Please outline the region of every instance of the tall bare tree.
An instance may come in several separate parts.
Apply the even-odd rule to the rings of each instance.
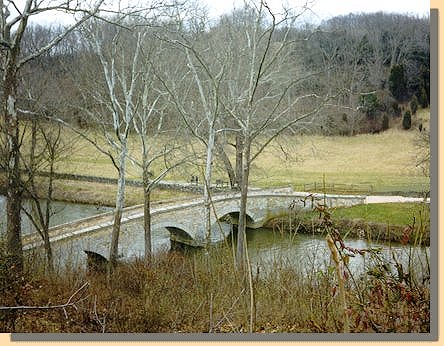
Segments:
[[[133,127],[140,140],[140,147],[141,159],[132,161],[142,170],[142,177],[144,196],[144,227],[145,259],[150,260],[152,256],[151,208],[151,193],[158,183],[174,168],[183,163],[182,159],[170,162],[169,158],[178,148],[174,140],[170,140],[166,143],[162,144],[164,134],[173,139],[181,130],[180,122],[176,125],[176,129],[172,131],[165,131],[163,127],[167,117],[168,93],[161,91],[157,85],[157,78],[154,69],[161,65],[161,61],[164,57],[163,43],[150,33],[151,28],[147,26],[139,28],[139,32],[135,33],[134,42],[141,47],[142,59],[137,67],[141,77],[136,99],[136,111],[133,120]],[[157,160],[163,160],[163,168],[156,175],[152,170],[152,165]]]
[[[58,0],[39,1],[29,0],[20,3],[8,0],[0,0],[0,34],[2,82],[2,90],[1,101],[3,114],[1,120],[2,136],[6,146],[5,166],[7,179],[7,255],[11,270],[20,276],[23,270],[23,257],[21,237],[21,224],[20,213],[22,201],[22,192],[20,172],[21,148],[19,118],[17,110],[17,98],[20,81],[20,70],[28,63],[53,48],[74,30],[99,12],[104,0],[99,0],[91,2]],[[81,14],[80,18],[76,20],[51,40],[29,52],[22,54],[22,42],[31,18],[45,12],[50,11]]]
[[[246,251],[247,202],[251,164],[270,143],[283,132],[293,130],[299,123],[312,122],[320,107],[319,97],[315,92],[310,93],[300,88],[301,83],[312,77],[309,73],[303,72],[295,59],[295,45],[296,41],[292,35],[295,20],[304,13],[305,8],[294,13],[289,9],[277,14],[263,1],[258,2],[247,2],[244,9],[224,18],[221,26],[224,30],[222,42],[226,43],[220,54],[230,57],[226,64],[229,68],[226,79],[225,91],[221,100],[225,111],[235,124],[235,131],[242,140],[241,150],[242,160],[240,213],[239,218],[237,246],[237,264],[244,266]]]
[[[109,261],[111,271],[117,260],[122,213],[125,205],[125,191],[126,167],[128,162],[141,169],[144,194],[144,219],[145,255],[148,260],[152,253],[151,238],[150,195],[154,187],[173,168],[181,162],[170,162],[166,157],[175,150],[174,140],[162,146],[159,141],[165,116],[165,96],[155,85],[156,76],[152,71],[157,62],[152,60],[159,58],[160,43],[150,36],[151,21],[146,18],[128,16],[119,21],[119,25],[113,25],[94,23],[88,27],[86,38],[89,43],[90,52],[97,57],[101,67],[100,75],[95,75],[84,95],[87,105],[92,102],[94,106],[83,109],[103,131],[101,131],[109,147],[100,147],[94,142],[97,148],[111,159],[118,173],[118,181],[115,210]],[[129,137],[131,132],[136,132],[140,141],[140,157],[130,148]],[[154,161],[163,159],[164,168],[156,175],[150,170]],[[89,54],[85,63],[91,65]]]
[[[72,143],[63,142],[60,124],[51,124],[46,121],[41,121],[37,122],[35,116],[31,123],[31,142],[29,158],[24,164],[28,179],[24,181],[23,187],[27,194],[31,197],[29,210],[22,205],[23,212],[27,215],[37,232],[42,239],[46,257],[47,269],[50,274],[54,273],[54,265],[53,254],[49,236],[50,221],[54,213],[53,206],[54,178],[55,178],[55,166],[60,159],[66,155]],[[39,182],[36,180],[37,174],[45,172],[45,182]]]
[[[173,29],[165,28],[166,33],[160,39],[167,41],[173,46],[172,50],[181,54],[181,65],[177,65],[182,69],[173,74],[160,71],[156,73],[170,96],[172,102],[187,128],[206,148],[203,176],[204,180],[203,193],[205,212],[204,219],[207,242],[211,239],[211,188],[215,151],[217,134],[222,131],[219,120],[221,111],[220,95],[222,83],[224,79],[226,66],[225,61],[215,54],[214,49],[218,48],[211,36],[205,34],[207,29],[205,25],[206,21],[205,13],[193,10],[189,18],[182,18],[181,13],[177,14],[177,26]]]
[[[89,46],[92,57],[96,57],[101,66],[101,72],[99,76],[95,76],[84,95],[85,99],[94,100],[96,106],[92,108],[83,108],[101,129],[109,149],[100,149],[110,157],[118,173],[118,177],[113,226],[109,258],[109,273],[113,269],[118,258],[118,248],[122,215],[125,204],[126,171],[129,158],[129,136],[135,114],[135,100],[138,84],[141,77],[137,67],[141,58],[140,44],[133,45],[130,29],[122,29],[118,26],[103,24],[94,20],[85,30],[85,36]],[[114,22],[120,21],[115,17]]]

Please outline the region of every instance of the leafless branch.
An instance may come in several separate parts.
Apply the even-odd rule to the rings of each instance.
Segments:
[[[49,310],[60,309],[64,312],[65,318],[68,318],[67,312],[67,308],[72,308],[77,311],[79,307],[78,304],[87,299],[84,295],[89,285],[89,282],[86,282],[72,294],[65,303],[57,305],[35,306],[0,306],[0,311],[5,311],[28,310]]]

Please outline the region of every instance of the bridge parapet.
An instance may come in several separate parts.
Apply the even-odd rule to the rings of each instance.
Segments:
[[[325,195],[302,192],[294,192],[290,189],[276,189],[272,190],[253,190],[249,192],[247,203],[247,227],[256,228],[263,226],[270,219],[284,215],[291,209],[312,209],[316,203],[326,203],[328,207],[349,206],[365,203],[366,196]],[[159,205],[153,208],[151,216],[153,232],[168,231],[171,240],[194,246],[204,246],[207,240],[207,234],[204,224],[204,204],[202,199],[194,199],[174,205]],[[65,243],[71,241],[76,244],[79,252],[86,250],[93,251],[108,257],[109,244],[111,239],[112,221],[112,215],[108,214],[94,217],[55,227],[50,232],[51,242],[61,241]],[[228,215],[235,224],[240,208],[240,194],[230,192],[213,196],[213,205],[211,215],[211,241],[215,242],[222,240],[229,235],[232,229],[230,223],[219,221]],[[132,255],[143,254],[143,206],[129,208],[122,219],[122,231],[120,247],[123,256],[127,257]],[[24,239],[24,248],[29,249],[43,245],[38,236],[33,235]]]

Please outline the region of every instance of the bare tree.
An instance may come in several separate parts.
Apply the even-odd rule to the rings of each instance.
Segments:
[[[47,267],[50,274],[54,273],[54,266],[52,250],[49,235],[50,221],[53,214],[52,202],[53,202],[54,181],[55,165],[66,152],[69,145],[62,143],[60,124],[50,125],[46,122],[42,122],[39,126],[34,118],[32,122],[30,156],[29,163],[25,163],[28,180],[24,182],[24,189],[31,198],[31,206],[29,211],[22,205],[22,210],[28,217],[43,241],[47,262]],[[38,173],[45,171],[47,179],[44,187],[37,183],[35,177]]]
[[[167,111],[166,112],[168,94],[159,90],[160,89],[156,86],[157,78],[153,68],[161,62],[163,50],[162,43],[150,34],[150,27],[142,27],[140,32],[136,32],[134,42],[141,47],[143,58],[137,68],[141,76],[140,85],[136,99],[136,111],[133,120],[133,127],[140,140],[140,144],[141,160],[133,160],[134,163],[141,168],[144,194],[144,227],[145,259],[150,260],[152,255],[151,214],[151,193],[158,183],[162,179],[168,174],[170,170],[183,163],[183,160],[177,160],[173,163],[169,163],[168,156],[178,149],[173,140],[169,141],[163,145],[161,143],[163,134],[165,134],[163,127]],[[164,167],[158,174],[154,174],[151,169],[154,162],[159,159],[163,159]],[[179,122],[174,133],[177,134],[181,127]],[[172,133],[168,131],[168,135],[173,137]]]
[[[173,74],[162,71],[157,72],[158,77],[169,94],[172,102],[187,128],[206,148],[205,159],[203,195],[205,208],[204,218],[207,242],[211,239],[211,225],[210,221],[211,209],[211,187],[217,134],[222,131],[219,120],[221,109],[220,97],[221,85],[225,75],[226,62],[215,54],[214,42],[211,37],[205,35],[205,14],[198,11],[193,11],[190,18],[181,18],[181,14],[177,13],[177,28],[174,32],[169,27],[161,38],[173,45],[172,51],[181,52],[182,62],[180,66],[183,70]]]
[[[298,123],[311,122],[320,107],[317,94],[300,90],[299,85],[311,76],[303,72],[294,61],[295,39],[291,37],[294,21],[303,14],[304,9],[296,13],[286,10],[277,16],[263,0],[258,3],[249,2],[241,12],[235,12],[229,17],[224,18],[225,38],[222,42],[227,42],[223,55],[231,57],[226,65],[230,67],[226,78],[225,91],[221,100],[224,110],[236,125],[234,132],[238,133],[242,139],[241,152],[242,157],[241,194],[237,247],[237,264],[243,268],[246,258],[246,219],[250,169],[252,163],[264,149],[279,135],[285,131],[292,131]],[[277,38],[276,33],[279,28],[283,28]]]
[[[312,75],[299,69],[294,59],[295,41],[290,35],[294,30],[293,22],[302,12],[294,15],[289,11],[285,11],[277,17],[265,2],[248,2],[243,9],[221,18],[217,25],[204,30],[191,24],[179,25],[180,34],[166,39],[181,50],[187,65],[187,74],[182,73],[174,82],[164,74],[161,78],[184,121],[195,136],[205,144],[207,150],[205,174],[207,183],[211,178],[211,166],[217,135],[230,134],[236,139],[236,174],[233,165],[222,152],[224,148],[222,139],[218,144],[219,155],[231,172],[232,180],[238,179],[241,192],[241,204],[238,239],[238,263],[243,264],[245,257],[245,246],[246,210],[250,168],[253,161],[273,139],[285,131],[292,131],[295,124],[303,121],[311,122],[318,109],[318,96],[313,93],[307,94],[301,91],[300,84]],[[195,82],[195,93],[189,88],[191,80]],[[206,217],[206,227],[209,228],[208,210]],[[278,36],[277,30],[282,28]]]
[[[20,171],[21,144],[20,137],[19,117],[17,111],[17,99],[20,70],[28,63],[53,48],[73,31],[93,16],[97,15],[104,1],[85,2],[81,1],[72,2],[64,0],[56,1],[40,1],[26,0],[20,5],[14,1],[8,1],[0,0],[0,44],[1,48],[2,92],[1,100],[3,112],[1,123],[2,133],[6,146],[6,162],[5,166],[7,178],[7,246],[6,253],[11,267],[17,275],[21,275],[23,268],[23,258],[21,238],[21,226],[20,213],[22,201],[22,193]],[[45,44],[26,54],[22,54],[22,42],[31,17],[47,11],[62,11],[66,13],[80,13],[81,17],[71,25],[66,27],[61,33]]]
[[[126,168],[128,162],[141,169],[144,194],[144,217],[145,255],[148,260],[151,256],[151,233],[150,200],[151,191],[168,172],[182,161],[170,163],[167,158],[176,148],[173,141],[159,147],[159,141],[165,116],[165,97],[155,85],[155,76],[152,71],[159,48],[156,41],[150,35],[150,21],[139,17],[135,19],[129,16],[119,22],[118,26],[93,23],[85,34],[90,45],[89,49],[97,58],[102,70],[100,74],[101,78],[94,78],[84,95],[85,100],[94,101],[95,106],[83,109],[100,128],[109,148],[98,148],[110,158],[118,172],[118,181],[114,220],[110,252],[110,271],[115,264],[118,256],[118,247],[122,213],[125,203],[125,190]],[[129,149],[129,136],[133,130],[140,140],[140,159]],[[163,159],[164,168],[156,175],[150,170],[154,161]]]
[[[96,21],[91,23],[85,31],[85,35],[90,48],[91,53],[97,57],[101,67],[101,78],[96,77],[92,82],[93,87],[88,88],[88,93],[85,98],[91,97],[98,106],[92,109],[83,109],[90,115],[102,129],[103,134],[109,146],[109,150],[103,149],[111,159],[118,173],[118,178],[112,235],[109,259],[109,273],[114,267],[118,257],[118,247],[122,215],[125,204],[126,169],[129,156],[128,140],[135,113],[135,105],[134,100],[137,86],[140,75],[136,67],[140,58],[140,44],[133,46],[127,31],[112,25],[102,25]],[[127,66],[127,58],[130,62]]]

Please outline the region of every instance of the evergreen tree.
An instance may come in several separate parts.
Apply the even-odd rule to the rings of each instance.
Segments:
[[[389,82],[389,89],[395,99],[399,102],[406,100],[407,96],[407,78],[406,78],[404,65],[400,64],[401,65],[394,65],[390,71]]]
[[[406,111],[403,118],[402,125],[405,130],[407,130],[411,128],[411,121],[412,121],[411,117],[411,113],[410,111]]]

